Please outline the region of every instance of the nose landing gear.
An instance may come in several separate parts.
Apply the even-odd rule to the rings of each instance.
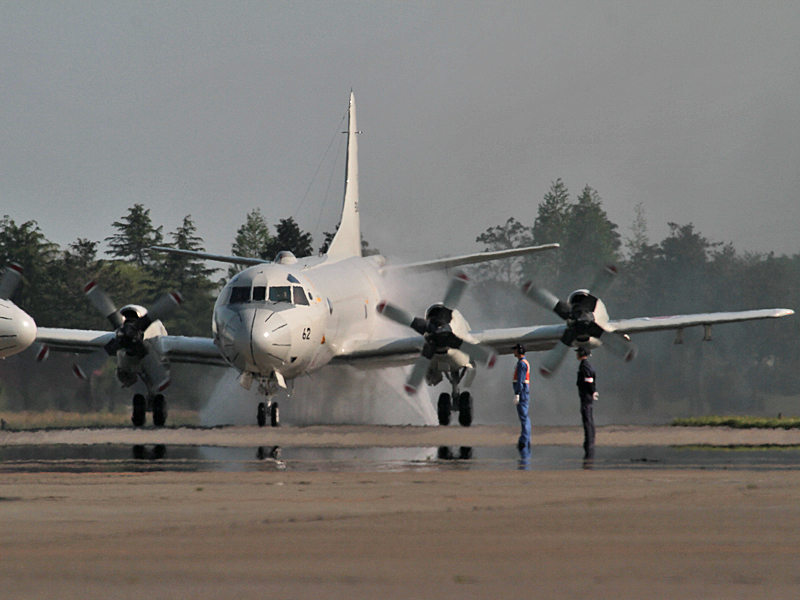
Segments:
[[[267,417],[269,413],[271,427],[280,427],[279,403],[272,401],[267,402],[259,402],[257,410],[257,422],[259,427],[266,427]]]

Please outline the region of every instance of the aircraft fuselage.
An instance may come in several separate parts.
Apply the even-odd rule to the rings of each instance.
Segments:
[[[338,262],[305,268],[301,265],[269,264],[253,266],[237,274],[224,288],[216,302],[212,327],[215,342],[226,360],[239,371],[260,378],[267,378],[275,371],[286,379],[313,372],[328,364],[338,352],[372,336],[378,316],[375,309],[381,297],[381,276],[378,270],[382,263],[379,258],[352,257]]]

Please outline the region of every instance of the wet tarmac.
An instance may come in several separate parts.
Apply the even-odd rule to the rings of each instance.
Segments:
[[[573,470],[586,469],[609,470],[629,469],[642,470],[677,469],[704,470],[800,470],[800,446],[643,446],[598,448],[593,461],[583,461],[581,448],[565,446],[536,446],[528,460],[521,459],[514,447],[477,447],[455,446],[386,448],[362,448],[288,447],[272,446],[244,447],[95,444],[91,445],[32,445],[0,447],[0,473],[177,472],[255,472],[259,471],[332,472],[386,472],[415,471],[434,472],[466,470]]]

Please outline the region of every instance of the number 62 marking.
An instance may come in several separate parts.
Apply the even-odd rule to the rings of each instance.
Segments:
[[[303,329],[302,335],[302,339],[307,340],[309,340],[311,336],[311,328],[308,328],[308,327]]]

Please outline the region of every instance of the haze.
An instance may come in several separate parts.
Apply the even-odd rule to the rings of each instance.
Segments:
[[[626,234],[638,202],[643,205],[653,243],[666,236],[668,222],[689,223],[712,241],[732,242],[738,251],[800,253],[800,112],[800,5],[796,2],[545,3],[189,2],[101,2],[59,3],[4,2],[0,7],[0,63],[3,117],[0,163],[0,212],[18,221],[36,220],[47,237],[63,246],[80,237],[102,241],[134,202],[150,208],[154,223],[171,232],[191,213],[209,252],[226,254],[247,212],[258,206],[271,224],[292,215],[318,245],[339,219],[343,172],[339,135],[350,89],[355,89],[358,110],[363,235],[387,256],[414,259],[477,251],[476,236],[512,216],[530,226],[550,183],[561,176],[574,195],[587,184],[599,191],[609,216]],[[329,145],[328,164],[313,178]]]

